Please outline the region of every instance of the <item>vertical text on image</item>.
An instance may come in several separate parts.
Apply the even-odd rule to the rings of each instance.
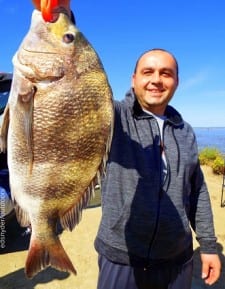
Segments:
[[[6,225],[4,215],[5,217],[5,212],[6,212],[4,196],[2,192],[0,192],[0,247],[1,249],[5,248],[6,244]]]

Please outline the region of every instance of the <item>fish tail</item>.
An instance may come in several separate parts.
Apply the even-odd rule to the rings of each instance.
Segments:
[[[49,266],[51,266],[59,270],[64,271],[71,272],[76,275],[77,273],[73,265],[65,251],[58,237],[56,237],[52,243],[46,241],[42,242],[38,239],[31,240],[25,267],[25,273],[28,278],[32,278],[39,272]]]

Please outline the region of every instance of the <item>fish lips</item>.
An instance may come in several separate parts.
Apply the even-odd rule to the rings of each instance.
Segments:
[[[55,8],[51,13],[52,15],[51,20],[48,22],[56,22],[58,20],[60,13],[64,13],[65,14],[70,18],[71,18],[71,12],[69,11],[64,7],[60,7],[62,6]]]

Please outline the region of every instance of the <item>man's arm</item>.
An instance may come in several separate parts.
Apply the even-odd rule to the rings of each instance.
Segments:
[[[202,265],[202,277],[205,281],[206,284],[211,285],[216,282],[219,278],[221,270],[221,263],[219,257],[217,253],[217,248],[212,211],[209,193],[205,182],[203,173],[199,164],[198,164],[192,179],[192,192],[190,200],[191,209],[190,210],[190,218],[191,224],[196,234],[197,239],[200,245],[200,253]]]

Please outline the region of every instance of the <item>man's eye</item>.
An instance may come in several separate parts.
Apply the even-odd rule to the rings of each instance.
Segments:
[[[173,71],[167,70],[163,71],[162,70],[161,74],[166,77],[173,77],[174,75]]]
[[[153,72],[151,70],[147,70],[142,73],[145,75],[151,75]]]
[[[171,77],[173,75],[169,72],[163,72],[162,75],[166,77]]]

